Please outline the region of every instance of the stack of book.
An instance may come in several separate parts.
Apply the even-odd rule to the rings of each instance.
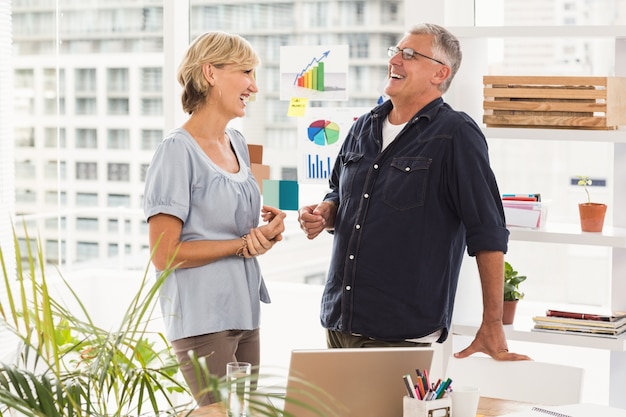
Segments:
[[[616,338],[626,331],[626,312],[613,312],[609,314],[590,314],[578,312],[555,310],[548,310],[545,316],[537,316],[533,317],[534,325],[533,331],[564,333],[603,337],[612,338]]]
[[[539,228],[545,220],[547,210],[547,206],[541,202],[541,195],[538,193],[534,194],[502,194],[502,202],[507,226],[513,226],[535,228]]]

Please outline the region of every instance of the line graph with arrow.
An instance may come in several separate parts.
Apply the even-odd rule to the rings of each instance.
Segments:
[[[293,84],[295,85],[320,91],[324,91],[324,64],[323,60],[330,54],[330,50],[326,50],[319,58],[314,58],[307,64],[305,68],[298,73],[295,78]]]
[[[280,47],[280,100],[289,100],[296,98],[305,98],[311,100],[347,100],[349,45],[285,45]]]

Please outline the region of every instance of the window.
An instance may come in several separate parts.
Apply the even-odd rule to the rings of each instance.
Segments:
[[[86,193],[80,192],[76,194],[76,205],[82,207],[94,207],[98,206],[98,194],[94,193]]]
[[[107,179],[110,181],[121,181],[128,182],[130,178],[130,168],[129,164],[125,163],[107,163],[108,171]]]
[[[61,230],[66,229],[66,224],[67,220],[66,217],[59,217],[61,218],[55,217],[57,218],[46,218],[45,221],[45,225],[46,229],[52,230],[63,229]]]
[[[163,133],[161,129],[141,129],[141,150],[155,150],[163,139]]]
[[[399,13],[400,7],[399,3],[395,1],[381,1],[381,7],[380,24],[388,24],[396,22],[398,23],[402,23],[401,17]]]
[[[46,204],[51,205],[56,205],[58,204],[63,205],[67,204],[67,193],[65,192],[59,192],[55,190],[56,191],[46,191],[44,196],[45,202]]]
[[[76,142],[75,147],[79,149],[97,149],[98,145],[97,140],[97,130],[94,128],[77,128],[76,131]]]
[[[34,128],[16,128],[15,131],[15,143],[16,147],[21,148],[33,148],[35,145]]]
[[[35,203],[36,201],[36,197],[37,195],[35,191],[30,189],[16,189],[16,193],[15,197],[16,199],[16,203],[24,203],[28,204]]]
[[[89,92],[94,93],[97,91],[96,68],[89,68],[85,69],[75,69],[75,92]]]
[[[34,179],[36,172],[36,168],[32,160],[24,160],[22,161],[16,161],[15,164],[16,176],[21,179]]]
[[[107,71],[107,87],[108,93],[124,93],[128,92],[129,88],[129,81],[128,68],[108,68]]]
[[[163,104],[161,98],[145,98],[141,100],[141,114],[147,116],[158,116],[163,114]]]
[[[140,173],[139,171],[139,176],[142,182],[145,182],[146,174],[149,164],[141,164],[139,167]]]
[[[44,146],[47,148],[55,148],[57,147],[62,148],[66,148],[65,128],[59,128],[59,129],[52,127],[45,127],[44,130]]]
[[[57,240],[47,239],[45,242],[45,249],[44,253],[47,261],[54,265],[57,265],[59,261],[59,241]],[[62,240],[61,245],[62,249],[61,250],[62,253],[65,253],[65,242]]]
[[[129,115],[129,98],[108,98],[107,101],[107,110],[109,115]]]
[[[46,179],[58,178],[56,177],[61,175],[61,178],[64,178],[65,173],[62,168],[66,165],[59,165],[58,161],[54,160],[47,160],[44,166],[44,175]]]
[[[157,67],[158,68],[141,68],[141,92],[149,92],[162,93],[162,69]]]
[[[109,218],[107,222],[107,230],[112,233],[116,233],[120,232],[119,227],[119,223],[120,225],[119,219],[115,218]],[[124,225],[123,232],[126,233],[130,233],[131,231],[131,223],[128,219],[124,221]]]
[[[96,98],[76,98],[76,108],[75,110],[77,115],[95,115],[97,112],[97,102]]]
[[[128,129],[107,129],[107,149],[130,149],[130,142],[129,133]]]
[[[95,242],[77,242],[77,248],[76,246],[77,254],[77,261],[84,261],[96,258],[98,258],[99,252],[99,244]]]
[[[130,196],[126,194],[108,194],[107,199],[107,206],[110,207],[130,207]]]
[[[98,167],[96,162],[76,162],[76,180],[97,180],[98,177],[97,172]]]
[[[16,69],[14,72],[14,89],[25,89],[30,91],[34,90],[34,71],[31,69]]]
[[[76,226],[77,230],[82,231],[97,231],[98,229],[98,219],[96,218],[90,218],[78,217],[76,220]]]

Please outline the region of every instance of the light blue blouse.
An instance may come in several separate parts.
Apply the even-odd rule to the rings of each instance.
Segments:
[[[261,200],[259,187],[249,168],[249,154],[243,134],[229,127],[226,132],[238,158],[240,169],[238,173],[230,173],[223,170],[210,159],[186,130],[178,128],[170,132],[156,150],[146,174],[144,198],[144,212],[147,219],[156,214],[162,213],[179,217],[183,223],[180,241],[237,239],[259,224]],[[168,339],[173,340],[231,329],[250,330],[260,327],[260,302],[270,303],[270,299],[257,260],[241,258],[233,255],[203,266],[177,269],[165,280],[160,293],[160,303]]]

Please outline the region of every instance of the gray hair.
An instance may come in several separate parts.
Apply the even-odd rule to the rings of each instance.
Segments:
[[[432,53],[434,58],[440,60],[448,65],[451,69],[451,75],[439,86],[439,90],[443,93],[447,91],[461,64],[462,58],[462,53],[460,47],[460,43],[456,37],[446,29],[436,24],[424,23],[412,28],[408,33],[412,35],[432,35]]]

